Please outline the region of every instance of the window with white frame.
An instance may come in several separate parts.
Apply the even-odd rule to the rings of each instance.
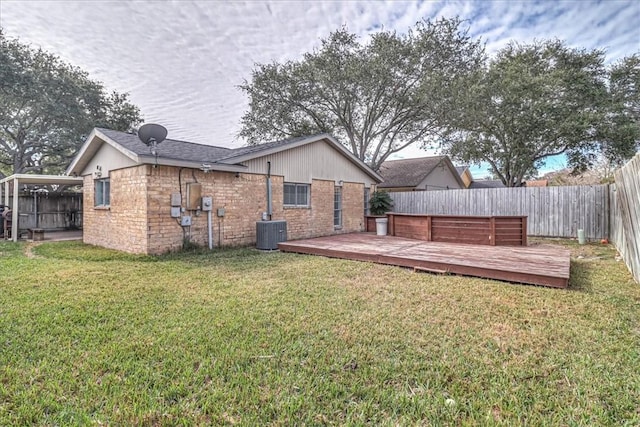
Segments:
[[[334,186],[334,228],[338,228],[342,227],[342,187],[338,186]]]
[[[364,188],[364,216],[370,215],[369,214],[370,212],[369,207],[370,189],[368,188]]]
[[[310,207],[310,184],[292,183],[284,183],[284,199],[283,203],[285,207]]]
[[[95,200],[94,207],[106,207],[110,205],[110,182],[109,177],[105,179],[94,180],[94,188]]]

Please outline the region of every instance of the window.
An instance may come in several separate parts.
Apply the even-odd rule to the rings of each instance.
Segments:
[[[336,186],[334,188],[334,228],[338,228],[342,227],[342,187]]]
[[[365,216],[369,215],[370,211],[369,210],[369,205],[370,189],[368,188],[364,188],[364,216]]]
[[[110,205],[110,181],[107,177],[107,179],[94,180],[95,186],[95,207],[105,207]]]
[[[310,184],[284,183],[284,207],[309,207]]]

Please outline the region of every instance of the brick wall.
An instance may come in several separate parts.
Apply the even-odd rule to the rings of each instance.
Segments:
[[[342,198],[343,206],[343,227],[342,232],[345,233],[365,231],[364,212],[364,184],[358,183],[343,183],[343,190]]]
[[[148,165],[111,171],[111,207],[107,209],[94,208],[93,195],[93,179],[85,176],[84,207],[84,242],[134,253],[157,254],[181,249],[185,238],[195,244],[204,246],[208,245],[207,212],[186,211],[183,215],[192,215],[192,226],[184,228],[179,224],[179,220],[170,216],[171,205],[170,201],[171,193],[179,193],[182,186],[182,206],[187,207],[187,183],[197,182],[202,185],[202,196],[213,196],[213,233],[214,247],[252,245],[256,239],[256,223],[267,209],[266,179],[264,175],[224,172],[205,172],[190,169],[165,166],[154,168]],[[335,230],[333,225],[334,181],[313,180],[311,188],[311,208],[283,208],[283,177],[272,176],[273,210],[272,220],[287,220],[289,240],[358,231],[363,231],[363,184],[347,183],[343,184],[343,229]],[[224,217],[218,217],[216,211],[220,208],[224,209]]]
[[[147,253],[146,222],[147,218],[146,188],[147,184],[147,166],[142,166],[110,171],[110,194],[111,206],[107,208],[94,208],[94,181],[91,175],[84,177],[83,198],[83,241],[86,243],[133,253]]]
[[[149,253],[155,254],[182,249],[184,237],[192,243],[203,246],[208,246],[207,213],[193,211],[183,213],[192,217],[192,226],[183,229],[175,218],[170,218],[170,194],[180,192],[180,181],[182,185],[182,205],[186,207],[187,201],[187,184],[197,182],[202,185],[202,196],[213,196],[213,211],[212,218],[214,247],[223,246],[239,246],[255,243],[256,223],[266,209],[266,177],[261,175],[239,174],[228,172],[205,172],[182,168],[181,177],[179,168],[162,166],[152,170],[149,180],[148,199],[148,225]],[[282,184],[274,186],[274,198],[282,199]],[[220,208],[224,209],[224,217],[218,217],[216,211]]]
[[[360,183],[344,183],[342,196],[343,212],[343,225],[341,229],[335,229],[333,220],[334,208],[334,181],[313,180],[311,187],[311,208],[284,208],[284,217],[287,221],[288,233],[288,240],[316,237],[342,233],[358,232],[364,230],[364,185]],[[282,204],[282,198],[280,198],[280,207]]]

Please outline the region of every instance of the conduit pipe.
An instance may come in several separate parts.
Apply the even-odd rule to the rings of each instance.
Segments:
[[[209,250],[213,250],[213,240],[212,219],[212,210],[208,210],[210,211],[207,211],[208,234],[208,244]]]

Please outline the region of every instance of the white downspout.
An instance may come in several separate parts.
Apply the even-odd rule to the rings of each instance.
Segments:
[[[18,210],[19,188],[19,181],[17,177],[14,179],[13,194],[13,199],[12,222],[12,241],[17,243],[18,237]]]
[[[209,250],[213,250],[213,240],[212,219],[212,210],[208,210],[210,211],[207,211],[208,233],[208,244]]]

